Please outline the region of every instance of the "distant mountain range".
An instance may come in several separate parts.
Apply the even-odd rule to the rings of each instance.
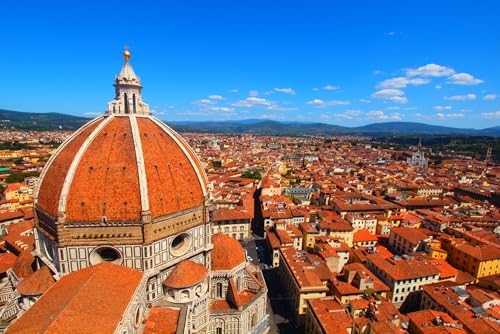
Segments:
[[[386,136],[423,135],[455,135],[500,137],[500,126],[491,127],[482,130],[445,127],[413,122],[395,122],[375,123],[358,127],[347,127],[322,123],[282,122],[256,119],[246,119],[248,120],[192,122],[166,122],[177,131],[184,132],[197,132],[269,135],[353,135]],[[75,130],[89,120],[89,118],[81,117],[58,113],[36,113],[20,112],[0,109],[0,129],[12,128],[24,130],[54,130],[58,129],[69,130]]]

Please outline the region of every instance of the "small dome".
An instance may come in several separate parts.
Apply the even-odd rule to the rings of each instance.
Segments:
[[[190,260],[185,260],[177,265],[165,280],[163,283],[164,286],[170,288],[178,289],[190,287],[200,283],[205,280],[208,274],[208,269],[203,265]]]
[[[48,267],[43,267],[36,271],[21,282],[17,287],[18,292],[22,295],[27,296],[36,296],[41,295],[47,291],[55,282],[55,280],[52,275]]]
[[[235,239],[226,235],[221,233],[217,233],[212,236],[213,249],[211,255],[212,270],[230,270],[237,266],[246,261],[245,253],[242,247],[239,242]]]

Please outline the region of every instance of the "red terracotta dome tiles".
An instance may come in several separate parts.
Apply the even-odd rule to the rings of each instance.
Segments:
[[[164,286],[171,288],[178,289],[190,287],[200,283],[205,280],[208,274],[208,269],[203,265],[190,260],[185,260],[177,265],[168,276],[163,283]]]
[[[239,242],[235,239],[231,237],[221,233],[216,234],[212,235],[212,239],[213,249],[211,254],[211,258],[212,270],[230,270],[246,261],[245,253],[242,247]]]
[[[104,215],[108,221],[140,221],[141,206],[139,182],[134,144],[129,117],[116,117],[99,132],[83,155],[75,174],[68,194],[66,208],[66,221],[100,221]]]
[[[103,118],[87,123],[62,149],[57,152],[55,157],[48,167],[40,185],[38,193],[37,206],[51,217],[56,218],[58,214],[59,200],[62,188],[68,171],[73,160],[79,149],[92,132],[103,120]]]
[[[188,157],[183,151],[181,147],[161,128],[150,119],[146,118],[137,118],[141,138],[145,169],[147,177],[148,192],[150,209],[153,218],[165,215],[179,211],[203,205],[203,192],[195,170],[195,166],[191,165]]]

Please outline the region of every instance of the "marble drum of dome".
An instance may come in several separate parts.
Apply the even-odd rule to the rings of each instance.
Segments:
[[[115,80],[115,99],[108,103],[108,112],[84,125],[64,142],[48,162],[42,174],[35,195],[36,231],[37,255],[57,273],[64,274],[102,262],[113,262],[141,270],[158,269],[198,253],[209,246],[207,203],[207,178],[201,163],[193,151],[180,135],[150,114],[148,105],[142,101],[142,83],[130,64],[130,53],[126,50],[124,66]]]

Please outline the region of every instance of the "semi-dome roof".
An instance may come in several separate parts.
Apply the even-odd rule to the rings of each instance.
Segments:
[[[243,248],[237,240],[233,238],[222,233],[219,233],[212,235],[212,239],[213,247],[211,255],[211,266],[212,270],[230,270],[241,264],[245,262],[246,260],[245,254]]]
[[[200,283],[205,280],[208,274],[208,269],[203,265],[190,260],[185,260],[178,264],[172,271],[162,284],[169,288],[179,289],[184,288],[190,287]]]

